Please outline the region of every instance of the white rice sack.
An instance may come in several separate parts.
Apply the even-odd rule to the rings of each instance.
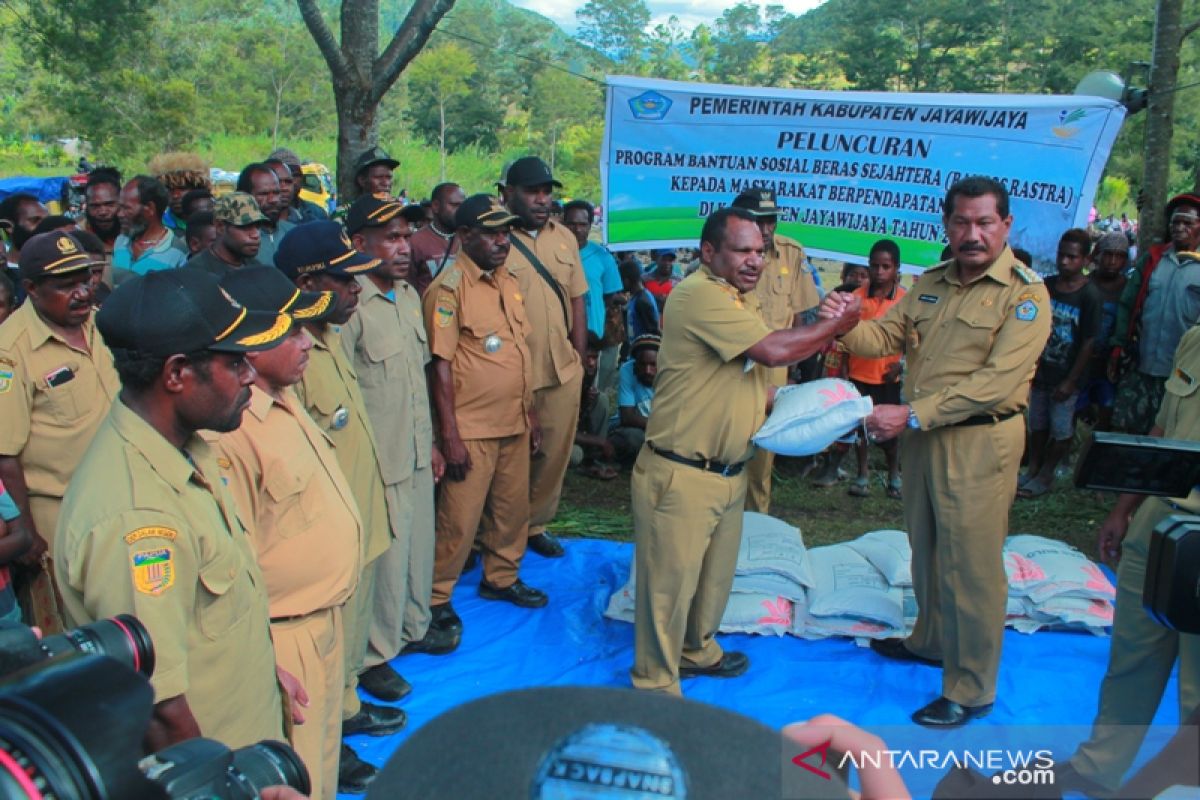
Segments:
[[[862,397],[852,383],[845,380],[829,378],[779,388],[776,395],[773,409],[769,417],[752,439],[755,444],[778,454],[790,456],[806,456],[821,452],[838,439],[850,432],[871,412],[873,405],[871,399]]]
[[[848,617],[826,617],[820,618],[807,614],[795,613],[791,634],[807,640],[816,640],[834,637],[854,638],[859,640],[892,638],[906,636],[906,631],[902,628],[893,628],[880,623]]]
[[[775,573],[762,573],[745,575],[735,574],[731,591],[747,594],[771,595],[783,597],[793,601],[801,600],[805,598],[806,589],[790,578]]]
[[[731,633],[751,633],[781,636],[790,631],[793,623],[793,604],[789,599],[777,596],[732,592],[730,596],[719,627],[720,632]]]
[[[635,585],[635,571],[631,562],[629,578],[625,585],[615,591],[610,597],[604,616],[619,621],[634,623],[634,617],[636,590]]]
[[[1112,601],[1115,597],[1115,588],[1098,566],[1076,549],[1064,543],[1034,535],[1022,534],[1009,537],[1005,545],[1004,561],[1011,594],[1028,598],[1037,605],[1053,597],[1063,596]]]
[[[770,574],[782,576],[799,587],[811,587],[813,582],[807,559],[807,551],[799,529],[775,517],[755,512],[744,512],[743,529],[737,558],[736,575],[755,575]]]
[[[847,544],[880,571],[891,586],[912,587],[911,559],[912,555],[908,536],[904,531],[887,529],[869,532]]]
[[[1113,623],[1114,608],[1110,601],[1066,596],[1057,596],[1040,603],[1035,603],[1027,599],[1024,602],[1027,616],[1031,619],[1053,626],[1082,627],[1090,630],[1111,627]]]
[[[914,627],[918,616],[919,608],[914,591],[910,588],[904,588],[902,598],[902,612],[905,629],[910,630]]]
[[[833,617],[850,618],[877,623],[894,630],[904,629],[903,588],[890,586],[880,571],[854,550],[844,544],[809,549],[809,563],[816,584],[808,593],[808,612],[815,618]]]

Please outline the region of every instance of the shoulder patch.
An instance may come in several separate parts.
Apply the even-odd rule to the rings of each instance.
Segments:
[[[138,592],[154,596],[161,595],[175,583],[173,556],[173,550],[169,547],[155,549],[134,551],[130,555],[132,577],[135,588]]]
[[[1044,282],[1041,275],[1019,262],[1013,265],[1013,271],[1025,284],[1039,284]]]
[[[444,298],[439,298],[435,307],[435,315],[434,320],[436,325],[441,328],[448,327],[451,323],[455,315],[455,309],[453,303],[444,302]]]
[[[124,536],[124,541],[128,544],[132,544],[140,540],[148,538],[156,538],[172,540],[176,539],[178,534],[174,529],[158,526],[149,526],[137,529]]]
[[[12,386],[14,378],[14,371],[12,367],[8,366],[0,366],[0,394],[4,394],[10,390]]]
[[[1017,305],[1014,313],[1017,320],[1028,322],[1032,321],[1037,318],[1038,310],[1038,305],[1032,300],[1025,300]]]
[[[461,270],[456,266],[452,266],[443,279],[440,286],[449,290],[454,291],[459,287],[462,276]]]

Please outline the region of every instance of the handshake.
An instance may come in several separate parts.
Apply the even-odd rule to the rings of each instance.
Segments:
[[[818,319],[836,321],[836,335],[841,335],[850,331],[860,322],[862,303],[860,296],[844,292],[830,291],[818,308]]]

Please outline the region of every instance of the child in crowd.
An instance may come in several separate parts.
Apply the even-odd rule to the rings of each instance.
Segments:
[[[1083,229],[1072,229],[1064,233],[1058,245],[1056,261],[1058,273],[1046,280],[1053,318],[1052,331],[1039,362],[1031,389],[1028,413],[1029,441],[1029,461],[1027,471],[1018,491],[1018,496],[1028,498],[1040,496],[1051,489],[1058,464],[1069,450],[1074,431],[1074,415],[1080,387],[1092,362],[1093,347],[1101,327],[1103,302],[1099,291],[1082,271],[1091,249],[1090,235]]]
[[[1076,410],[1081,413],[1090,413],[1094,422],[1094,430],[1110,431],[1116,392],[1116,386],[1108,379],[1107,370],[1111,348],[1109,342],[1114,329],[1119,302],[1127,281],[1127,272],[1130,259],[1128,238],[1120,231],[1105,234],[1097,241],[1093,255],[1094,266],[1089,276],[1091,282],[1099,291],[1103,305],[1102,322],[1093,349],[1093,355],[1086,385],[1081,389]]]
[[[12,523],[21,516],[15,502],[0,482],[0,622],[21,622],[21,613],[11,581],[11,574],[8,564],[16,560],[29,546],[28,534],[18,534]]]
[[[873,245],[869,254],[869,280],[866,285],[861,285],[853,292],[862,298],[862,320],[870,320],[880,318],[905,295],[905,291],[899,284],[900,249],[893,240],[883,239]],[[901,356],[895,355],[878,358],[866,358],[850,355],[848,359],[848,376],[862,395],[871,397],[875,405],[899,405],[902,367]],[[886,487],[887,497],[901,499],[901,479],[899,470],[897,439],[891,439],[878,445],[884,450],[888,472]],[[868,441],[861,434],[856,443],[858,475],[848,492],[853,496],[864,497],[869,495]]]

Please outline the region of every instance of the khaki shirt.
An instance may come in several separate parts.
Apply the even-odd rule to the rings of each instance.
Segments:
[[[1040,276],[1019,262],[1007,247],[981,278],[964,286],[958,277],[958,267],[952,260],[927,270],[882,319],[862,322],[841,340],[854,355],[873,358],[902,352],[906,354],[907,372],[902,391],[924,429],[950,425],[980,414],[1002,415],[1020,412],[1027,406],[1030,382],[1051,329],[1051,312],[1048,294]]]
[[[1181,339],[1175,354],[1170,376],[1166,380],[1163,400],[1156,419],[1156,425],[1162,428],[1164,438],[1200,441],[1200,365],[1200,328],[1193,327]],[[1194,489],[1187,498],[1177,498],[1173,502],[1193,513],[1200,513],[1200,488]]]
[[[217,462],[247,526],[261,572],[265,577],[271,618],[299,616],[343,604],[356,586],[362,567],[362,527],[354,497],[338,463],[331,440],[319,430],[289,388],[277,399],[254,385],[250,405],[237,431],[211,436],[220,455]]]
[[[652,408],[645,437],[655,447],[687,458],[712,460],[731,464],[743,462],[752,455],[751,437],[765,421],[769,370],[740,356],[771,332],[761,319],[757,299],[753,294],[743,294],[704,266],[676,286],[668,298]]]
[[[408,480],[416,469],[429,467],[432,453],[432,425],[425,367],[430,357],[419,294],[407,281],[397,281],[394,286],[394,300],[390,299],[366,276],[358,276],[362,288],[358,310],[341,331],[342,344],[356,371],[368,416],[375,432],[383,480],[389,486]]]
[[[465,253],[460,253],[454,265],[437,275],[424,297],[424,317],[432,355],[450,362],[454,383],[455,419],[462,440],[497,438],[524,433],[528,428],[527,415],[532,406],[533,386],[530,351],[527,345],[530,330],[521,288],[504,265],[488,274],[475,265]],[[488,353],[487,342],[491,336],[498,337],[498,347]]]
[[[800,243],[788,237],[776,235],[774,239],[774,249],[764,254],[764,271],[753,293],[759,300],[763,320],[771,330],[792,328],[795,316],[818,305],[820,300],[813,277],[805,267],[805,255]]]
[[[394,535],[386,509],[385,492],[375,438],[355,372],[345,355],[338,330],[331,325],[308,327],[314,342],[301,382],[294,387],[298,398],[320,430],[328,435],[334,444],[336,456],[356,500],[364,532],[364,564],[369,564],[387,550]]]
[[[66,493],[55,538],[56,576],[69,622],[74,626],[129,612],[147,627],[156,653],[156,668],[150,680],[158,702],[184,694],[203,734],[234,747],[282,737],[282,713],[270,633],[266,585],[209,446],[197,436],[191,437],[181,452],[118,399],[86,452]]]
[[[570,339],[570,330],[576,323],[572,317],[571,299],[583,296],[589,288],[579,255],[578,244],[573,234],[560,224],[550,220],[534,237],[525,231],[514,228],[510,237],[520,240],[535,254],[558,285],[558,296],[515,246],[511,247],[505,266],[518,283],[524,296],[531,331],[528,339],[529,349],[532,355],[533,390],[562,385],[583,371],[582,362]],[[563,302],[566,302],[567,316],[563,315]],[[586,327],[586,319],[577,323]]]
[[[28,301],[0,326],[0,455],[18,457],[30,496],[61,498],[90,441],[105,418],[120,387],[112,356],[95,327],[93,313],[82,327],[89,353],[74,348],[49,328]],[[40,532],[45,538],[53,538],[53,530]]]

